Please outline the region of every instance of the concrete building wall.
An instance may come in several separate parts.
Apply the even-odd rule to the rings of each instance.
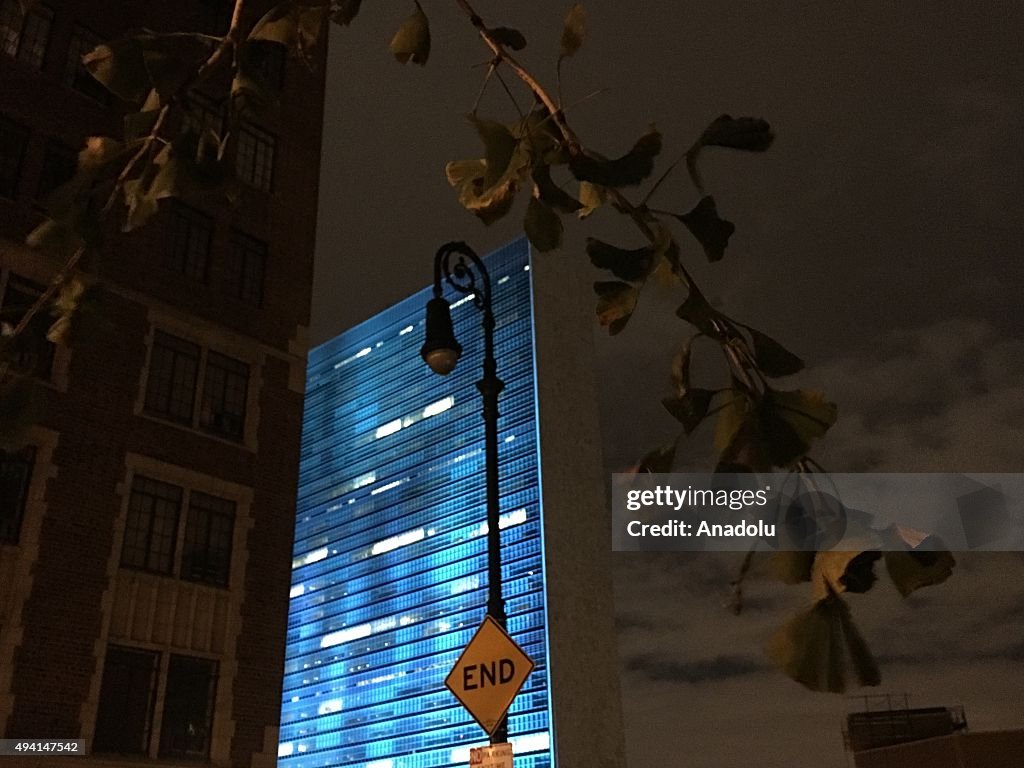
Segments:
[[[534,309],[542,488],[545,513],[545,562],[548,573],[547,600],[551,687],[556,693],[552,709],[556,764],[569,768],[580,765],[611,768],[625,765],[625,761],[612,588],[610,507],[603,465],[593,357],[593,299],[587,265],[577,254],[539,254],[533,261]]]

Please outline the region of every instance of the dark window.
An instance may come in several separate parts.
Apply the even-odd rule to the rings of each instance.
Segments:
[[[218,664],[214,661],[171,654],[169,661],[161,730],[159,756],[196,759],[206,759],[209,754]]]
[[[244,363],[214,352],[209,352],[207,359],[201,411],[200,426],[207,431],[235,439],[241,439],[244,433],[249,367]]]
[[[18,0],[0,0],[0,51],[21,61],[36,69],[41,69],[44,61],[53,17],[52,11],[38,4],[33,6],[27,14],[23,14]]]
[[[111,94],[104,86],[91,75],[82,63],[83,56],[102,44],[101,38],[82,27],[75,26],[68,51],[63,81],[66,85],[104,105],[109,105],[111,101]]]
[[[37,200],[43,200],[56,189],[72,179],[77,169],[77,154],[72,148],[52,140],[47,142],[44,150],[43,161],[36,196]]]
[[[171,209],[169,224],[169,237],[167,241],[166,266],[174,271],[200,280],[205,282],[214,229],[214,220],[204,213],[180,203],[175,203]]]
[[[210,35],[221,36],[225,35],[229,29],[234,7],[234,0],[200,0],[200,16],[199,23],[200,31]]]
[[[193,491],[190,497],[181,570],[181,577],[188,580],[205,582],[221,586],[228,585],[231,558],[235,511],[234,502]]]
[[[276,140],[273,135],[251,124],[243,124],[239,130],[236,166],[239,178],[246,183],[261,190],[268,192],[272,190]]]
[[[196,383],[199,365],[200,351],[198,346],[156,330],[151,355],[144,408],[149,413],[190,424],[193,418]]]
[[[0,450],[0,543],[17,544],[26,503],[34,456],[34,450],[30,448],[14,453],[10,453]]]
[[[55,346],[45,338],[53,321],[48,309],[36,313],[26,327],[13,341],[13,362],[19,371],[44,379],[49,378],[52,368]],[[11,274],[9,278],[0,303],[0,328],[16,328],[27,312],[35,303],[44,291],[44,287]]]
[[[262,303],[264,274],[267,251],[267,244],[234,229],[231,234],[231,244],[228,261],[226,267],[225,292],[251,305],[259,307]]]
[[[17,187],[22,163],[30,132],[25,128],[5,118],[0,115],[0,196],[13,199],[16,195]]]
[[[169,573],[173,570],[174,554],[182,496],[182,488],[140,476],[133,479],[121,559],[123,565],[161,573]]]
[[[265,83],[279,90],[283,88],[288,50],[285,45],[270,41],[263,41],[263,44],[249,46],[249,62],[254,72],[258,74]]]
[[[224,126],[224,109],[212,99],[201,93],[193,91],[188,95],[187,107],[184,118],[183,127],[200,134],[209,130],[221,137]]]
[[[92,746],[92,751],[137,755],[144,754],[148,751],[158,660],[157,653],[114,646],[109,646],[106,655],[95,730]]]

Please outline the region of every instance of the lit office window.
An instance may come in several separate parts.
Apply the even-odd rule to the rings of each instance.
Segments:
[[[244,432],[249,371],[249,365],[215,352],[209,352],[207,360],[200,424],[203,429],[233,439],[242,439]]]
[[[165,264],[170,270],[206,282],[214,231],[214,221],[212,217],[198,210],[179,202],[175,201],[171,208],[168,221],[169,235],[165,260]]]
[[[36,4],[24,15],[18,0],[0,0],[0,51],[25,63],[37,70],[42,68],[50,35],[54,13],[44,6]]]
[[[191,424],[193,418],[196,382],[199,368],[200,349],[197,345],[156,330],[151,354],[145,402],[145,410],[149,413],[173,420]]]
[[[169,660],[161,726],[159,756],[163,758],[183,758],[193,760],[203,760],[208,757],[210,748],[216,681],[218,666],[216,661],[185,656],[171,655]]]
[[[136,476],[133,480],[121,559],[122,565],[160,573],[171,573],[174,563],[174,554],[182,497],[182,488],[141,476]]]
[[[273,135],[251,124],[243,124],[239,131],[236,163],[236,167],[239,178],[246,183],[265,192],[272,191],[276,140]]]
[[[267,244],[234,229],[231,234],[231,244],[224,287],[227,294],[257,308],[262,305],[265,266],[267,255]]]
[[[148,751],[148,740],[151,729],[151,716],[155,695],[159,655],[155,652],[112,646],[108,647],[105,660],[95,730],[90,750],[99,753],[111,753],[123,755],[145,755]]]
[[[203,582],[226,587],[229,579],[235,516],[235,502],[194,491],[190,495],[181,568],[181,577],[186,580]]]
[[[0,115],[0,196],[12,199],[16,196],[22,163],[29,138],[29,131],[22,126]]]
[[[76,25],[74,29],[68,50],[63,79],[64,84],[100,103],[106,105],[111,104],[111,93],[97,80],[91,75],[82,63],[82,57],[91,52],[103,42],[101,38],[83,27]]]
[[[29,448],[16,452],[7,452],[0,449],[0,543],[17,544],[26,504],[34,457],[34,450]]]

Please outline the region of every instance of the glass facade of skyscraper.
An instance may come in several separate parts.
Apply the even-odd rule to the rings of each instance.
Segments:
[[[472,302],[447,288],[456,334],[464,350],[457,369],[445,378],[432,373],[419,357],[425,304],[432,294],[426,289],[312,351],[309,356],[279,755],[281,768],[348,766],[371,768],[420,768],[468,764],[469,747],[487,743],[484,732],[443,685],[446,676],[484,616],[486,597],[485,464],[481,399],[474,383],[480,378],[483,346],[481,315]],[[537,665],[510,710],[509,729],[518,768],[547,768],[553,764],[551,749],[532,301],[529,245],[523,238],[485,257],[493,285],[498,373],[507,385],[500,399],[499,435],[503,580],[509,631]]]

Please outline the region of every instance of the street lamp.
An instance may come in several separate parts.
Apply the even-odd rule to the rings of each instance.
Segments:
[[[505,384],[497,376],[494,349],[495,320],[493,313],[491,284],[488,272],[481,259],[468,245],[462,242],[449,242],[441,247],[435,255],[433,297],[426,307],[426,336],[420,355],[435,373],[446,375],[454,369],[463,350],[454,337],[449,302],[443,298],[444,282],[463,295],[472,296],[473,303],[483,314],[484,344],[483,377],[476,383],[483,400],[483,417],[485,425],[488,568],[488,589],[487,612],[502,628],[506,629],[506,616],[501,581],[500,520],[498,470],[498,397]],[[503,721],[491,736],[491,743],[507,742],[507,720]]]

